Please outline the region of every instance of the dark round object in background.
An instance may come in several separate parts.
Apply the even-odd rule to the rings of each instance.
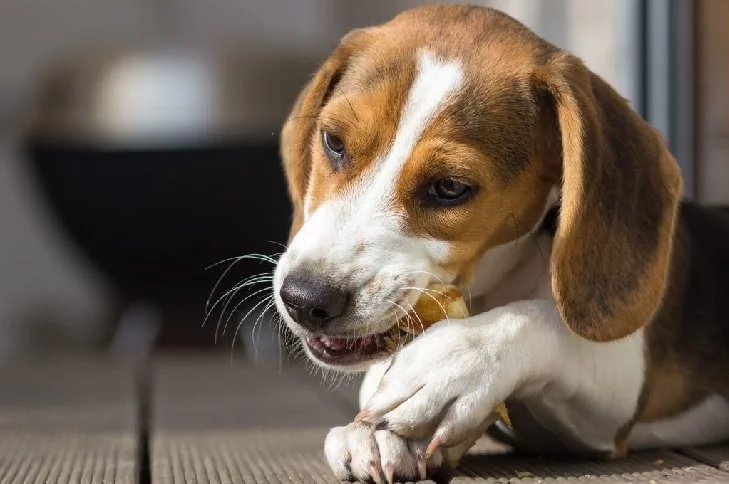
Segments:
[[[119,290],[123,315],[138,302],[148,302],[160,309],[163,321],[158,346],[172,346],[182,341],[210,347],[214,338],[213,328],[200,329],[207,300],[226,264],[206,271],[206,267],[226,259],[252,253],[279,254],[289,232],[290,206],[279,155],[278,134],[295,98],[317,64],[294,53],[268,53],[257,55],[202,47],[163,45],[145,49],[81,54],[60,60],[40,78],[29,113],[24,145],[41,192],[66,232],[88,258]],[[273,264],[244,259],[218,288],[217,297],[245,277],[274,270]],[[259,286],[241,291],[241,297],[272,283],[262,281]],[[130,328],[126,315],[120,324]]]
[[[187,148],[138,150],[124,149],[105,149],[29,138],[25,146],[43,193],[67,232],[89,258],[121,291],[125,298],[149,300],[162,305],[174,305],[190,313],[191,324],[201,323],[206,299],[226,265],[209,270],[205,267],[225,259],[251,253],[275,254],[284,250],[273,242],[284,243],[288,234],[291,211],[279,158],[277,139],[273,138],[270,143],[245,142]],[[273,270],[273,264],[244,259],[217,293],[230,288],[236,280],[249,275]]]

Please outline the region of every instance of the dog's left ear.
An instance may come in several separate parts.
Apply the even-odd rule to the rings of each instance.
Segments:
[[[609,341],[627,336],[652,319],[660,306],[667,286],[674,230],[682,188],[680,169],[658,133],[636,114],[608,84],[591,72],[576,58],[560,51],[534,72],[534,81],[539,98],[550,104],[548,111],[557,118],[546,124],[557,125],[554,135],[561,141],[562,193],[560,215],[551,258],[552,286],[558,307],[565,323],[578,335],[594,341]]]

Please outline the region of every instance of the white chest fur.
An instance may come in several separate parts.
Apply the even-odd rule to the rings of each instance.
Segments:
[[[674,418],[636,425],[629,438],[629,447],[636,449],[662,447],[666,446],[671,447],[689,446],[713,443],[729,438],[729,402],[721,396],[714,395],[707,398],[688,411]]]

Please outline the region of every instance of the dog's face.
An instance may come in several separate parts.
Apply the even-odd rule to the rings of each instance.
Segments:
[[[562,189],[564,125],[544,63],[560,53],[516,22],[495,11],[471,7],[428,7],[406,12],[385,25],[349,34],[300,96],[282,134],[282,154],[295,211],[290,243],[275,272],[274,287],[277,307],[292,331],[303,340],[309,356],[323,365],[361,369],[386,354],[383,337],[409,311],[430,282],[466,285],[471,283],[478,263],[488,251],[506,245],[534,230],[552,202],[549,194]]]

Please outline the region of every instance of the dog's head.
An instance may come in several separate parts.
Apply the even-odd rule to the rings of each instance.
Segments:
[[[511,18],[491,9],[460,6],[429,6],[407,11],[388,23],[348,34],[301,93],[282,132],[282,155],[294,211],[290,243],[274,274],[276,305],[291,330],[305,342],[309,355],[324,365],[359,369],[382,355],[381,337],[407,312],[429,282],[469,285],[483,255],[534,230],[552,202],[549,194],[560,193],[560,215],[550,261],[553,294],[566,324],[579,335],[599,342],[624,337],[651,319],[663,296],[681,183],[679,169],[658,135],[614,91],[576,59],[548,43]]]

